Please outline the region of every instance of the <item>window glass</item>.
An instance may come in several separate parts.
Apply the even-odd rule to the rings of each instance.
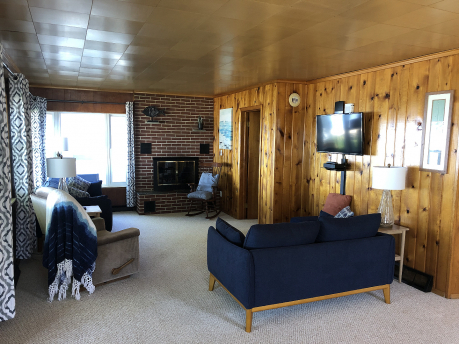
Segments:
[[[126,116],[116,116],[112,115],[110,118],[111,149],[110,151],[111,173],[112,183],[125,183],[126,181],[127,163],[128,165],[127,154],[127,129]]]
[[[103,182],[103,184],[107,184],[108,141],[107,134],[107,114],[83,113],[61,113],[61,137],[68,137],[68,146],[70,155],[76,158],[76,164],[77,174],[93,174],[98,173],[100,178]]]
[[[91,113],[58,113],[48,112],[46,119],[46,157],[54,157],[57,151],[61,152],[65,157],[76,157],[77,174],[98,174],[104,185],[126,185],[127,159],[127,127],[125,115],[118,115]],[[68,138],[68,151],[62,152],[62,138]]]

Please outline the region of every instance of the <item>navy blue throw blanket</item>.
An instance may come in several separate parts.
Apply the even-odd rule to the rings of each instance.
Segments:
[[[46,217],[47,227],[43,255],[43,266],[48,269],[49,302],[53,300],[59,290],[58,300],[65,299],[68,286],[73,275],[72,294],[78,301],[80,298],[79,290],[82,283],[91,295],[95,288],[92,282],[92,273],[95,268],[95,261],[97,257],[97,234],[95,226],[86,212],[71,195],[61,190],[55,190],[48,195],[46,207]]]

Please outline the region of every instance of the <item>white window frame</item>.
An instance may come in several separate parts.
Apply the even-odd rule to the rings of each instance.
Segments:
[[[107,141],[107,150],[108,148],[107,157],[106,180],[106,184],[103,184],[103,186],[108,187],[124,187],[127,185],[126,182],[112,182],[111,159],[112,150],[111,137],[111,117],[123,117],[127,118],[125,114],[117,114],[101,113],[106,116],[106,127],[107,133],[106,137]],[[54,112],[50,111],[46,113],[48,114],[53,113],[53,119],[54,129],[53,131],[54,137],[61,137],[61,113],[76,113],[71,111],[67,112]]]
[[[112,139],[111,130],[111,118],[114,117],[122,117],[126,118],[126,114],[107,114],[106,120],[107,126],[107,134],[108,132],[107,138],[108,142],[107,143],[108,150],[107,175],[107,181],[110,181],[110,185],[107,186],[127,186],[126,182],[112,182],[111,160],[112,154],[112,146],[111,137]]]

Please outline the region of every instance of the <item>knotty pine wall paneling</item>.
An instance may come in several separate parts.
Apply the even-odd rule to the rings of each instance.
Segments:
[[[222,171],[219,186],[223,193],[222,208],[224,212],[239,219],[243,218],[244,210],[244,193],[240,190],[241,176],[240,148],[242,140],[240,133],[241,115],[241,109],[257,106],[261,108],[261,121],[260,164],[259,193],[259,223],[273,223],[274,191],[273,183],[274,179],[274,162],[275,134],[274,123],[278,106],[277,102],[278,84],[267,84],[260,87],[256,87],[229,95],[214,98],[214,141],[215,161],[223,163]],[[233,108],[233,145],[232,150],[219,150],[219,111],[226,108]]]
[[[259,223],[287,222],[293,216],[319,215],[328,193],[340,191],[340,173],[326,170],[322,166],[327,160],[340,161],[341,155],[316,152],[316,115],[333,113],[335,102],[340,100],[355,104],[355,112],[364,112],[364,156],[346,155],[349,165],[347,172],[346,194],[353,196],[351,207],[357,216],[376,212],[380,201],[382,191],[372,189],[372,167],[389,164],[408,167],[406,190],[392,192],[396,223],[411,228],[406,236],[404,264],[434,276],[434,292],[445,297],[458,297],[459,292],[458,263],[459,247],[458,242],[458,191],[459,161],[457,154],[459,147],[459,94],[458,65],[458,52],[448,56],[410,60],[384,68],[303,83],[289,82],[277,82],[257,88],[215,98],[215,144],[218,144],[218,109],[233,106],[235,117],[239,116],[238,107],[242,107],[251,92],[258,91],[258,98],[249,105],[263,105],[263,119],[261,151],[261,181]],[[455,91],[449,152],[448,171],[445,175],[419,170],[422,134],[419,125],[423,122],[425,93],[451,89]],[[220,160],[225,161],[228,173],[223,176],[222,183],[233,197],[228,198],[224,211],[239,219],[237,209],[242,206],[238,197],[238,182],[240,177],[238,167],[238,139],[234,132],[233,154],[224,153]],[[288,95],[295,91],[301,95],[301,105],[293,109],[288,102]]]
[[[458,111],[458,53],[450,56],[425,60],[352,76],[307,84],[307,97],[301,99],[307,110],[305,136],[310,136],[310,144],[304,138],[304,150],[303,173],[308,184],[308,193],[302,188],[302,199],[308,200],[306,207],[302,207],[302,215],[318,215],[329,192],[339,192],[340,174],[325,170],[321,165],[328,159],[335,161],[341,158],[336,154],[315,153],[315,121],[312,116],[334,112],[332,106],[338,100],[355,104],[355,112],[364,112],[365,126],[365,156],[346,156],[350,165],[347,175],[346,193],[353,197],[351,208],[358,215],[376,212],[380,201],[382,191],[372,189],[372,174],[373,166],[391,165],[408,167],[407,184],[405,191],[392,191],[396,222],[411,229],[406,236],[404,264],[435,276],[434,292],[447,297],[458,297],[458,163],[457,152],[459,148],[458,135],[459,118]],[[425,94],[429,92],[455,89],[449,155],[448,172],[444,175],[419,170],[422,134],[418,124],[423,122]],[[315,112],[310,114],[310,108],[316,108]],[[304,160],[310,155],[309,162]]]

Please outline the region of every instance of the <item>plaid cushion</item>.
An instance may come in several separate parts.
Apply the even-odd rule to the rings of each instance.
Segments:
[[[335,218],[347,218],[352,217],[354,216],[354,212],[352,212],[349,206],[347,206],[340,211],[340,212],[335,215]]]
[[[90,197],[90,195],[89,193],[75,188],[70,186],[68,186],[69,194],[75,198],[83,198]]]
[[[88,188],[90,187],[91,183],[82,178],[78,176],[73,177],[69,178],[67,180],[68,187],[71,187],[82,191],[87,192]]]

